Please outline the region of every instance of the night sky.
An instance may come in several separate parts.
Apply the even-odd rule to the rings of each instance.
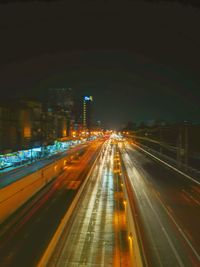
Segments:
[[[129,121],[139,122],[155,119],[161,119],[171,121],[188,120],[199,122],[200,114],[199,104],[200,100],[200,9],[175,3],[140,1],[75,1],[71,4],[61,1],[48,3],[38,2],[0,4],[0,81],[1,101],[6,96],[14,98],[20,96],[35,97],[39,99],[45,99],[46,89],[56,87],[71,87],[77,95],[90,94],[94,96],[95,102],[95,119],[103,122],[106,127],[118,127]]]

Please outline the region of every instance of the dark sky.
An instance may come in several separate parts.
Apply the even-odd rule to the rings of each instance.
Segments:
[[[178,3],[139,1],[103,1],[75,0],[70,4],[62,1],[47,3],[42,2],[14,3],[0,5],[0,81],[1,101],[6,96],[33,96],[44,99],[46,91],[49,87],[70,87],[78,94],[93,94],[95,101],[95,119],[104,122],[106,126],[116,127],[130,120],[138,122],[155,119],[178,120],[189,119],[199,121],[200,112],[199,108],[200,98],[200,9],[189,6],[184,6]]]

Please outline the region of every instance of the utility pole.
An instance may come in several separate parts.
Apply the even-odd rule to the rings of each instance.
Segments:
[[[177,142],[177,164],[178,168],[181,168],[182,158],[182,128],[180,125],[179,130]]]
[[[185,163],[184,161],[185,165],[185,171],[189,170],[188,169],[188,126],[187,121],[184,128],[185,128],[185,156],[184,154],[185,158],[184,156]]]
[[[159,130],[160,132],[160,153],[162,156],[163,151],[162,144],[162,127],[161,125]]]

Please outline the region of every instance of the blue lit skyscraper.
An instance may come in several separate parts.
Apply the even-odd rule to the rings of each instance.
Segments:
[[[91,127],[92,121],[91,123],[92,117],[92,107],[93,97],[91,96],[84,96],[83,99],[83,128],[89,130],[91,129]]]

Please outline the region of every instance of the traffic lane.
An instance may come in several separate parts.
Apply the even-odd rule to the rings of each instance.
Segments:
[[[22,252],[24,255],[24,251],[23,253],[24,249],[23,248]],[[19,239],[21,236],[21,234],[19,234]],[[44,197],[42,200],[43,202]],[[56,183],[55,186],[57,186]],[[30,214],[26,215],[29,216],[29,215]],[[18,242],[18,237],[17,240]],[[14,247],[16,247],[15,245]],[[19,260],[21,260],[20,258]],[[45,197],[46,197],[46,196],[45,195]],[[35,208],[35,207],[34,206],[34,208]],[[36,234],[36,236],[37,236],[37,235]],[[26,249],[26,248],[25,247],[25,249]],[[25,255],[26,255],[26,254],[25,253]],[[14,263],[14,265],[15,265],[15,264]],[[26,265],[26,264],[25,263],[25,265]],[[29,265],[28,264],[28,266],[29,266]]]
[[[188,261],[182,257],[182,251],[176,243],[171,237],[175,234],[170,232],[167,225],[167,228],[165,223],[164,225],[163,222],[165,219],[159,212],[158,214],[157,208],[153,207],[152,200],[150,200],[148,196],[145,195],[143,198],[141,195],[140,200],[144,203],[141,205],[139,205],[139,209],[137,209],[137,219],[139,224],[140,230],[142,237],[143,246],[145,253],[145,257],[149,266],[167,266],[165,267],[172,266],[191,266],[184,264]],[[130,201],[134,202],[136,201],[138,202],[138,195],[136,198],[132,197]],[[136,206],[138,206],[137,202]]]
[[[57,160],[58,160],[64,157],[65,156],[69,155],[69,156],[74,154],[81,149],[83,149],[87,147],[91,143],[86,143],[88,144],[84,144],[61,153],[57,155],[54,155],[48,158],[43,159],[37,162],[35,162],[29,165],[24,166],[15,170],[9,171],[11,172],[1,174],[0,177],[0,188],[6,187],[7,186],[12,183],[18,181],[16,180],[22,179],[26,176],[30,174],[39,170],[40,169],[45,167],[45,166],[50,164]]]
[[[137,207],[141,233],[143,238],[144,246],[150,266],[193,266],[193,260],[191,257],[191,252],[188,247],[186,249],[184,241],[181,236],[176,226],[172,223],[171,219],[168,215],[163,207],[157,199],[152,188],[148,185],[143,177],[140,173],[135,167],[131,159],[128,154],[124,151],[123,157],[124,163],[126,167],[131,186],[133,191],[131,196],[133,196],[132,201],[136,202]]]
[[[49,194],[48,193],[51,189],[53,183],[54,185],[55,181],[53,178],[52,180],[35,195],[23,206],[19,209],[2,224],[0,228],[0,237],[2,237],[3,233],[14,224],[16,224],[20,218],[24,216],[24,214],[29,210],[27,209],[31,209],[34,204],[38,201],[39,201],[41,197],[45,194]],[[60,176],[55,179],[59,180],[62,176],[61,174]],[[68,168],[69,167],[64,167],[64,169]],[[89,146],[86,148],[89,149]],[[88,153],[87,151],[86,155]],[[87,155],[83,156],[86,157],[86,156]],[[70,164],[69,162],[68,165]],[[85,149],[84,151],[86,151]]]
[[[71,220],[68,224],[67,230],[64,234],[66,239],[61,243],[63,244],[58,244],[57,248],[48,266],[71,266],[74,264],[78,265],[81,264],[92,264],[93,260],[97,264],[101,264],[102,260],[102,255],[104,248],[104,241],[105,237],[104,235],[105,219],[110,220],[104,215],[107,210],[105,204],[107,203],[101,199],[102,193],[103,188],[102,175],[104,171],[104,163],[109,164],[105,158],[107,153],[107,149],[104,149],[99,160],[98,161],[94,170],[90,177],[87,185],[76,209],[72,216]],[[99,238],[99,234],[101,235],[101,238]],[[103,221],[101,219],[103,215]],[[97,248],[99,249],[97,254]],[[100,233],[99,232],[100,228],[101,229]]]
[[[63,232],[64,237],[62,241],[57,247],[48,266],[83,266],[121,266],[120,262],[126,263],[123,266],[129,266],[127,262],[127,255],[128,247],[126,230],[120,231],[122,226],[119,222],[118,214],[121,210],[116,210],[115,196],[114,195],[115,187],[113,179],[113,149],[109,146],[104,150],[94,171],[89,179],[87,187],[85,189],[81,199],[64,233]],[[119,234],[122,240],[118,243]],[[121,244],[124,248],[120,247]]]
[[[44,195],[44,196],[21,220],[17,226],[18,230],[17,232],[15,231],[16,225],[9,231],[12,231],[11,238],[10,237],[6,243],[6,236],[1,244],[0,257],[0,266],[25,266],[23,267],[31,266],[35,266],[56,229],[64,215],[76,193],[80,185],[80,183],[85,177],[100,148],[101,144],[99,146],[88,149],[85,155],[83,155],[81,161],[77,161],[74,165],[71,165],[69,172],[65,172],[62,176],[55,180],[55,182],[52,186],[51,191]],[[19,227],[18,225],[23,224]]]
[[[165,206],[168,211],[173,217],[181,227],[187,237],[200,255],[200,237],[199,233],[200,217],[200,186],[190,180],[170,169],[146,156],[142,153],[133,148],[129,148],[128,150],[135,167],[139,170],[150,187],[154,189],[157,196],[158,200],[162,202]]]

